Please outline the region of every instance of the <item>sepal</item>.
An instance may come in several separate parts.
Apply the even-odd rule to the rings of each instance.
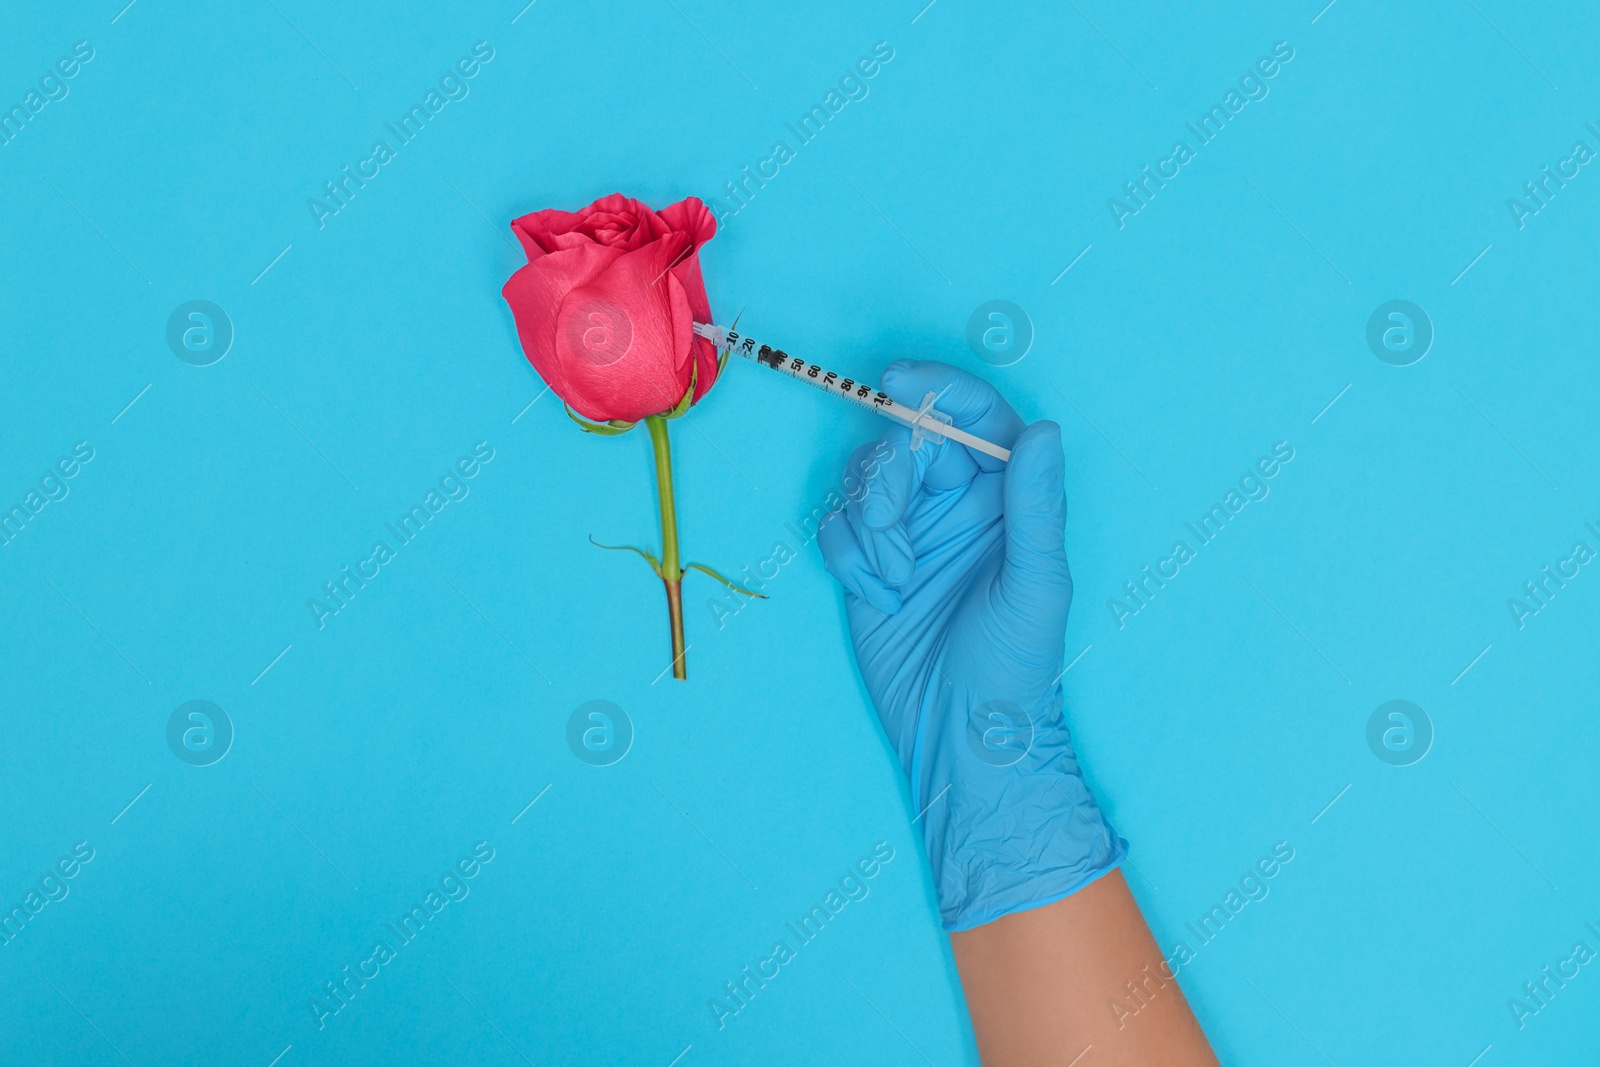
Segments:
[[[691,375],[691,380],[685,393],[673,408],[662,414],[665,419],[676,419],[686,414],[693,402],[697,382],[698,370],[698,360],[692,364]]]
[[[615,436],[626,432],[634,427],[638,423],[619,420],[614,420],[604,423],[600,423],[585,419],[574,412],[570,406],[563,402],[564,409],[571,420],[586,432],[606,436]]]

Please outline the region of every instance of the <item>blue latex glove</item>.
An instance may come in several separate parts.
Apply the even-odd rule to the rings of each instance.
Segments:
[[[946,930],[963,930],[1067,896],[1120,864],[1128,846],[1104,820],[1081,775],[1062,716],[1063,642],[1073,587],[1064,548],[1064,459],[1058,425],[1045,420],[1028,427],[988,383],[942,363],[901,360],[885,369],[881,388],[898,403],[919,409],[927,391],[939,394],[936,406],[962,428],[1013,451],[1009,465],[957,443],[925,441],[913,452],[910,430],[899,426],[854,452],[844,482],[851,503],[823,523],[818,538],[827,568],[843,585],[859,668],[887,735],[909,778],[913,802],[919,811]]]

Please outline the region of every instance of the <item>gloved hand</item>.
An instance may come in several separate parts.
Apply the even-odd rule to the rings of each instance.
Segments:
[[[853,453],[845,483],[851,503],[825,520],[817,536],[827,568],[843,584],[857,662],[886,733],[906,772],[920,817],[946,930],[959,931],[1063,898],[1119,865],[1128,846],[1105,821],[1081,776],[1062,715],[1063,641],[1073,587],[1064,548],[1064,459],[1058,425],[1045,420],[1028,427],[991,385],[942,363],[900,360],[884,371],[881,388],[898,403],[919,408],[927,391],[939,394],[935,405],[961,428],[1013,450],[1009,464],[951,441],[911,446],[911,431],[899,426]]]

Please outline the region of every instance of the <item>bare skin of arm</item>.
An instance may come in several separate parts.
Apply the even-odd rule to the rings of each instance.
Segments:
[[[1175,979],[1167,977],[1162,955],[1119,869],[1064,899],[1037,909],[1013,913],[981,926],[950,935],[983,1064],[987,1067],[1215,1067],[1219,1064]]]

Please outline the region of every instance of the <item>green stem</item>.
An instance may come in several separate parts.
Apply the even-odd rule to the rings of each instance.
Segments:
[[[666,419],[660,416],[650,416],[645,419],[650,435],[654,453],[662,533],[661,574],[667,594],[673,660],[672,667],[674,679],[686,680],[685,644],[682,614],[681,589],[683,570],[681,566],[672,475],[670,444]]]

